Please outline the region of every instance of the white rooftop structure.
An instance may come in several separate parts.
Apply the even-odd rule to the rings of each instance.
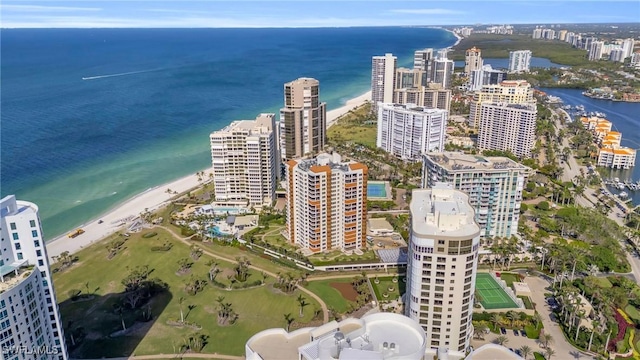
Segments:
[[[269,329],[261,332],[250,338],[245,347],[246,359],[274,360],[287,359],[322,360],[338,359],[343,360],[416,360],[422,359],[426,350],[426,336],[424,330],[414,321],[402,315],[390,313],[376,313],[359,319],[351,318],[339,322],[333,321],[316,328],[304,328],[288,333],[283,329]]]
[[[474,211],[468,201],[468,197],[463,193],[454,189],[450,185],[443,183],[436,183],[430,191],[418,191],[414,192],[410,207],[413,216],[412,227],[413,232],[425,236],[444,236],[452,238],[464,237],[478,232],[479,228],[474,219]]]

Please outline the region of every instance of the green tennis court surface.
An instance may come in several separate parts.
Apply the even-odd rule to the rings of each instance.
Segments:
[[[476,292],[477,300],[482,304],[485,309],[517,308],[517,304],[510,297],[491,276],[489,273],[482,273],[478,272],[476,276]]]

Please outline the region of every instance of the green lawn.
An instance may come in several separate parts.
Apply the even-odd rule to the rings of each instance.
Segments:
[[[611,282],[605,277],[597,277],[595,279],[599,286],[603,288],[611,288],[612,286]]]
[[[376,144],[377,129],[377,125],[359,125],[356,127],[346,124],[337,123],[330,127],[327,132],[327,137],[336,141],[352,142],[366,146],[370,148],[375,148]]]
[[[249,337],[264,329],[285,326],[284,313],[292,313],[296,321],[309,322],[315,310],[320,308],[319,304],[308,296],[306,300],[310,305],[304,308],[304,316],[300,319],[296,293],[287,295],[272,287],[275,279],[267,277],[266,284],[255,288],[228,291],[208,284],[201,293],[191,297],[184,290],[184,283],[191,275],[176,276],[179,259],[189,257],[190,251],[188,246],[171,238],[170,234],[157,228],[158,236],[145,240],[140,234],[132,235],[125,244],[125,249],[111,260],[107,260],[106,242],[97,244],[77,253],[81,261],[68,269],[54,274],[53,278],[61,311],[67,328],[71,322],[73,328],[83,327],[88,336],[72,354],[77,358],[95,358],[164,353],[169,354],[188,336],[198,330],[172,326],[166,323],[180,318],[179,298],[184,297],[183,308],[188,320],[201,326],[200,333],[209,337],[203,352],[237,355],[244,355],[244,346]],[[150,278],[158,278],[169,284],[169,290],[151,299],[152,322],[137,323],[135,332],[126,337],[108,338],[109,334],[121,329],[121,318],[113,311],[113,305],[122,302],[123,286],[121,282],[128,272],[127,268],[133,268],[138,265],[148,265],[152,271]],[[223,327],[217,325],[217,312],[215,299],[222,295],[239,315],[237,324]],[[88,282],[89,292],[94,292],[94,298],[86,301],[70,302],[68,292],[72,289],[84,290]],[[203,255],[191,268],[191,273],[203,279],[207,277],[207,255]],[[217,281],[229,284],[227,276],[233,273],[232,264],[217,260],[223,272],[218,275]],[[169,252],[153,252],[149,249],[162,243],[170,240],[174,246]],[[140,313],[126,310],[123,317],[127,327],[131,327]],[[262,275],[252,270],[248,282],[262,279]],[[240,256],[244,254],[234,247]]]
[[[533,339],[538,339],[540,334],[541,329],[543,328],[542,323],[538,323],[540,324],[536,327],[533,325],[525,325],[524,329],[526,333],[528,338]]]
[[[516,296],[521,299],[522,299],[526,309],[534,309],[534,307],[532,303],[530,298],[528,296],[524,296],[520,295],[521,296]]]
[[[537,360],[545,360],[545,358],[541,353],[535,352],[532,354],[534,355],[534,359]]]
[[[378,277],[379,284],[375,284],[375,278],[370,279],[371,284],[374,290],[376,297],[380,302],[385,301],[390,301],[398,299],[401,295],[405,293],[406,289],[406,283],[401,280],[405,277],[403,276],[399,278],[397,277]],[[383,294],[388,294],[388,297],[384,298]],[[393,282],[393,279],[398,279],[398,282]]]
[[[352,278],[345,278],[343,279],[335,279],[325,280],[309,281],[306,288],[313,292],[323,299],[328,307],[335,309],[338,313],[346,313],[349,302],[348,300],[344,298],[338,290],[330,285],[332,283],[351,283]]]
[[[630,304],[626,306],[624,310],[629,316],[631,318],[635,320],[640,320],[640,311],[636,308]]]
[[[347,255],[337,250],[327,254],[316,254],[308,257],[309,261],[316,266],[320,266],[340,264],[357,263],[380,262],[373,250],[367,250],[363,252],[363,255]]]
[[[371,107],[368,104],[350,112],[342,117],[327,130],[327,140],[329,145],[336,144],[342,144],[346,142],[351,142],[363,145],[372,148],[376,147],[377,126],[375,123],[375,118],[370,112]]]
[[[518,274],[510,273],[506,273],[502,272],[500,278],[506,282],[507,286],[512,287],[514,281],[515,282],[520,282]]]

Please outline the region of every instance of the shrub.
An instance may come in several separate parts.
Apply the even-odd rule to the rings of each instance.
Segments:
[[[72,301],[74,301],[78,299],[81,293],[81,290],[77,289],[72,289],[68,291],[68,295]]]
[[[158,235],[157,232],[148,232],[143,235],[143,238],[151,238]]]
[[[550,206],[548,202],[546,201],[540,201],[542,202],[538,203],[536,207],[541,210],[548,211],[550,208]]]

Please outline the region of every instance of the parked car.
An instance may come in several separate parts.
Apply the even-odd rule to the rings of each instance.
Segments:
[[[527,335],[525,330],[524,329],[520,329],[520,335],[524,337],[528,336]]]
[[[513,333],[515,336],[519,336],[519,334],[518,330],[514,329],[513,328]]]
[[[506,329],[503,327],[501,327],[500,330],[501,334],[506,335]]]

